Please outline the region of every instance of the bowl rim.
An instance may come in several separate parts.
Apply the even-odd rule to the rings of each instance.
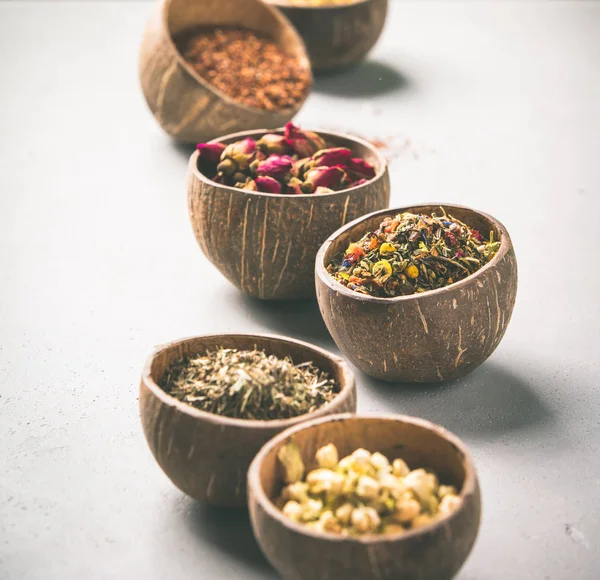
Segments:
[[[197,82],[228,104],[246,111],[267,116],[272,115],[288,116],[299,110],[310,94],[314,81],[312,68],[304,41],[286,16],[275,7],[259,0],[254,1],[264,5],[265,9],[269,11],[282,27],[292,34],[295,39],[296,44],[300,49],[300,54],[295,57],[301,67],[310,73],[310,82],[306,95],[296,106],[272,111],[255,107],[251,107],[234,100],[198,74],[188,61],[182,55],[173,39],[169,26],[169,12],[175,0],[163,0],[161,11],[161,23],[164,28],[166,42],[174,53],[177,63]]]
[[[249,503],[255,499],[272,519],[276,520],[282,525],[297,533],[332,542],[362,544],[370,545],[381,543],[394,542],[427,534],[434,529],[442,526],[464,509],[464,502],[455,510],[426,525],[413,530],[390,534],[358,536],[345,536],[313,530],[284,516],[267,496],[260,481],[260,470],[265,457],[274,447],[300,431],[329,422],[344,421],[348,419],[390,421],[415,425],[433,432],[453,445],[464,456],[465,472],[465,479],[458,495],[462,498],[475,494],[478,485],[478,481],[474,463],[470,452],[465,444],[455,435],[440,425],[418,417],[397,414],[381,413],[364,413],[358,414],[342,413],[303,422],[276,435],[264,444],[253,460],[248,471],[247,487]]]
[[[293,194],[271,193],[240,189],[215,182],[200,172],[197,165],[199,153],[197,149],[191,154],[189,161],[189,170],[197,179],[214,187],[218,187],[225,191],[235,192],[243,196],[250,195],[260,197],[275,198],[308,199],[324,198],[329,199],[336,196],[358,191],[371,185],[385,176],[388,169],[387,161],[377,148],[366,140],[356,136],[338,132],[308,128],[307,131],[315,132],[322,136],[346,139],[359,144],[367,148],[376,156],[379,167],[375,177],[364,183],[354,187],[328,193],[316,194]],[[241,139],[268,133],[276,133],[284,131],[284,126],[273,129],[267,129],[247,130],[229,134],[211,140],[207,143],[220,143],[225,140],[239,137]]]
[[[339,405],[353,395],[356,397],[355,377],[345,359],[318,346],[292,338],[277,335],[267,334],[235,333],[218,333],[190,336],[172,341],[155,347],[144,363],[141,379],[142,384],[163,404],[170,406],[191,417],[209,423],[240,428],[278,430],[286,429],[306,420],[317,418],[327,415],[332,405]],[[221,339],[228,340],[236,338],[242,338],[256,340],[256,346],[261,349],[261,340],[267,339],[282,344],[292,344],[325,357],[341,372],[340,390],[331,401],[309,413],[286,419],[262,420],[241,419],[222,416],[195,408],[166,393],[159,385],[152,373],[152,365],[158,356],[183,344],[198,341],[217,341]]]
[[[362,5],[372,2],[374,0],[347,0],[347,3],[342,4],[328,5],[325,4],[321,5],[304,5],[300,4],[298,5],[289,3],[284,0],[265,0],[266,3],[276,6],[278,8],[301,10],[319,10],[317,11],[347,9],[355,6]]]
[[[495,268],[500,261],[506,256],[512,246],[512,242],[507,229],[500,221],[488,214],[470,207],[452,203],[435,202],[421,203],[380,210],[364,215],[346,224],[331,234],[318,250],[315,262],[315,280],[317,278],[331,290],[362,302],[389,304],[421,299],[431,296],[439,296],[452,293],[458,289],[474,282],[490,269]],[[461,280],[450,285],[425,292],[408,295],[385,298],[372,296],[352,291],[337,281],[328,273],[324,264],[325,255],[331,245],[339,236],[363,222],[377,216],[383,217],[412,210],[416,212],[422,208],[436,206],[443,208],[451,214],[453,209],[465,210],[488,220],[501,233],[501,244],[498,251],[491,260],[478,270]]]

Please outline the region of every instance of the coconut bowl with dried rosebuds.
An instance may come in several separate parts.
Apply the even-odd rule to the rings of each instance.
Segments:
[[[200,144],[190,159],[187,184],[189,214],[196,238],[203,252],[225,277],[247,295],[267,300],[290,300],[308,298],[315,296],[314,262],[319,247],[335,229],[367,213],[388,207],[390,195],[389,176],[386,161],[373,145],[356,137],[323,131],[302,130],[290,123],[283,129],[241,132]]]

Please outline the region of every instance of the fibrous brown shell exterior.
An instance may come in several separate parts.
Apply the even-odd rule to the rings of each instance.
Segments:
[[[142,42],[139,63],[139,71],[142,89],[147,102],[157,121],[166,132],[178,140],[185,142],[202,142],[236,131],[281,126],[291,119],[301,107],[302,103],[293,108],[279,111],[268,111],[247,107],[235,102],[203,80],[183,58],[173,42],[173,38],[182,31],[201,26],[235,26],[267,34],[280,44],[286,52],[297,57],[299,67],[310,69],[309,61],[301,38],[283,15],[275,9],[258,0],[161,0],[147,25]]]
[[[407,382],[441,382],[461,377],[477,367],[491,355],[503,337],[511,317],[517,290],[517,264],[510,236],[502,224],[486,214],[464,207],[447,204],[426,204],[383,211],[362,218],[333,234],[319,251],[316,264],[317,297],[323,318],[335,342],[348,359],[370,376],[390,381]],[[488,264],[466,279],[441,289],[410,296],[391,298],[374,298],[351,291],[334,280],[324,269],[333,257],[367,232],[377,229],[384,217],[406,211],[417,213],[440,212],[440,205],[451,215],[484,233],[494,230],[496,238],[502,242],[499,252]]]
[[[314,278],[314,260],[319,247],[335,229],[359,216],[388,206],[390,193],[389,178],[386,162],[373,146],[361,140],[329,132],[318,131],[333,146],[347,146],[376,167],[378,175],[366,184],[347,190],[326,194],[292,195],[268,194],[222,186],[206,178],[197,170],[197,152],[191,156],[188,173],[188,203],[191,222],[198,242],[204,253],[222,274],[246,294],[263,299],[287,300],[313,297],[315,293]],[[256,137],[264,132],[245,132],[222,139],[225,144],[248,136]]]
[[[277,5],[298,30],[304,41],[314,70],[326,70],[351,65],[363,59],[376,43],[383,29],[387,13],[388,0],[368,0],[333,6],[287,6],[285,0],[268,0],[272,4]]]

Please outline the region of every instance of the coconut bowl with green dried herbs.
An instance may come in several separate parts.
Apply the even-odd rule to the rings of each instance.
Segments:
[[[260,546],[281,577],[302,580],[325,579],[362,580],[376,578],[383,580],[435,580],[452,578],[466,559],[475,541],[480,521],[481,501],[476,472],[468,450],[458,438],[441,427],[413,416],[369,415],[340,415],[304,422],[276,436],[259,451],[249,470],[249,506],[253,530]]]
[[[240,506],[245,504],[247,469],[253,457],[264,443],[277,433],[304,420],[339,412],[354,412],[356,408],[356,391],[353,376],[343,359],[315,346],[291,339],[262,335],[210,335],[180,340],[160,348],[150,356],[143,371],[140,390],[140,413],[145,435],[153,455],[165,473],[179,489],[198,500],[221,506]]]
[[[498,220],[480,211],[450,204],[428,204],[379,211],[360,218],[333,233],[318,251],[315,268],[317,296],[323,318],[338,347],[359,368],[373,377],[396,382],[440,382],[461,377],[475,368],[491,355],[504,335],[512,314],[517,291],[517,263],[509,233]]]

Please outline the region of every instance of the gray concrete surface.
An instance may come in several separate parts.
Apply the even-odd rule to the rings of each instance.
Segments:
[[[275,578],[253,541],[246,515],[201,507],[179,493],[159,470],[145,444],[138,419],[137,384],[141,364],[152,346],[183,336],[209,332],[264,331],[295,336],[335,350],[314,303],[266,304],[244,298],[219,275],[198,250],[186,216],[185,177],[187,151],[173,145],[155,125],[138,90],[136,66],[138,45],[150,3],[114,2],[0,2],[0,577],[4,580]],[[513,236],[520,267],[520,285],[514,317],[504,340],[491,359],[466,379],[445,386],[417,388],[382,384],[358,374],[360,410],[409,413],[437,421],[459,434],[472,448],[482,483],[484,512],[479,540],[459,579],[593,579],[600,564],[599,535],[600,447],[598,219],[600,207],[600,3],[394,2],[385,35],[367,63],[347,74],[320,80],[297,121],[389,140],[394,205],[433,200],[467,204],[489,212],[504,222]]]

